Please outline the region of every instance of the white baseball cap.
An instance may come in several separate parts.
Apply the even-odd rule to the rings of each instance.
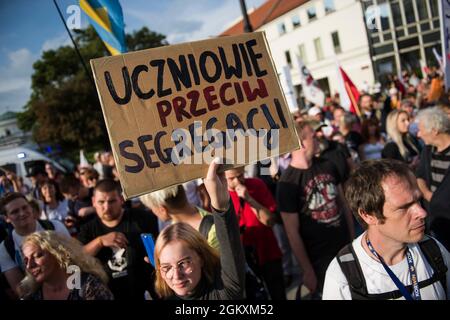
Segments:
[[[311,107],[308,111],[308,115],[311,116],[315,116],[322,113],[322,111],[318,106],[315,106]]]

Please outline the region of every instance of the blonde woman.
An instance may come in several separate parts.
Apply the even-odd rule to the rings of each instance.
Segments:
[[[383,149],[382,154],[383,158],[400,160],[409,164],[413,169],[417,166],[421,149],[417,139],[412,136],[409,132],[410,119],[408,113],[403,110],[395,110],[390,112],[387,118],[386,125],[386,129],[388,136],[388,141]]]
[[[235,211],[230,199],[224,174],[217,175],[218,164],[217,160],[211,163],[204,183],[210,197],[213,210],[214,222],[220,249],[220,257],[201,234],[191,226],[185,223],[175,223],[165,228],[159,235],[155,245],[156,292],[164,299],[217,300],[242,299],[244,294],[245,260],[240,239],[239,228]]]
[[[23,259],[24,265],[26,269],[26,276],[20,283],[19,290],[22,298],[28,300],[112,300],[113,296],[106,284],[108,278],[100,263],[94,258],[84,253],[82,245],[76,239],[65,237],[53,231],[44,231],[31,234],[25,238],[22,245]]]

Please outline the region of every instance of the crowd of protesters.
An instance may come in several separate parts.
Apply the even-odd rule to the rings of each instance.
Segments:
[[[328,97],[324,106],[311,105],[293,114],[301,148],[267,162],[218,173],[219,164],[214,160],[205,174],[205,178],[151,193],[128,201],[123,200],[114,159],[110,152],[96,152],[93,166],[79,167],[75,173],[64,175],[49,164],[31,169],[29,176],[33,184],[29,186],[11,172],[0,175],[0,299],[67,300],[212,299],[283,300],[294,276],[301,275],[296,297],[302,299],[302,287],[308,290],[310,299],[448,299],[450,282],[450,200],[450,96],[443,88],[442,74],[434,67],[423,78],[404,72],[401,80],[394,75],[382,91],[375,94],[361,92],[356,115],[342,107],[338,95]],[[150,232],[156,241],[153,266],[148,257],[140,236]]]

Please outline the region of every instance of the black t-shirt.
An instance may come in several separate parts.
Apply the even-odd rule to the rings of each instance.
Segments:
[[[349,241],[348,234],[348,230],[345,224],[345,220],[337,202],[337,186],[340,182],[338,173],[333,163],[320,159],[314,159],[313,164],[310,168],[305,170],[296,168],[289,166],[281,177],[277,189],[277,205],[280,212],[295,213],[299,215],[300,228],[299,232],[304,242],[306,250],[313,266],[316,268],[325,269],[341,248]]]
[[[338,142],[331,140],[327,140],[326,142],[328,146],[326,150],[321,153],[319,158],[321,158],[332,162],[335,166],[339,175],[339,180],[343,182],[347,180],[350,173],[350,169],[348,164],[347,159],[351,157],[351,155],[346,146]]]
[[[96,256],[102,263],[110,278],[108,285],[113,293],[116,300],[144,300],[144,291],[148,290],[153,294],[153,267],[144,261],[144,257],[147,255],[140,236],[141,233],[152,233],[155,239],[157,235],[157,221],[154,215],[146,211],[135,209],[125,209],[121,222],[116,227],[110,228],[104,225],[98,217],[86,224],[82,226],[78,238],[84,245],[98,237],[113,232],[120,232],[124,234],[128,241],[128,246],[120,257],[117,253],[115,258],[112,248],[107,247],[103,248],[98,252]]]

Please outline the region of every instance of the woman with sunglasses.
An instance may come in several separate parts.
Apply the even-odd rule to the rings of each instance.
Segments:
[[[210,197],[218,241],[220,246],[220,257],[216,250],[209,246],[205,238],[190,225],[183,223],[176,223],[166,227],[158,237],[155,247],[156,279],[156,291],[164,299],[205,300],[216,300],[243,299],[244,285],[245,263],[236,215],[230,199],[224,174],[217,174],[218,165],[218,158],[210,164],[204,183]]]

